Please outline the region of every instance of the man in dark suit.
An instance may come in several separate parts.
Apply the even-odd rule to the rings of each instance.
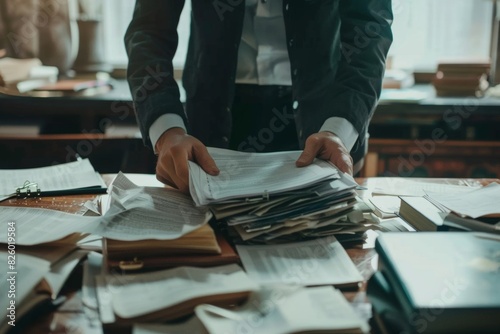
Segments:
[[[205,0],[192,0],[191,32],[187,57],[183,73],[183,82],[187,97],[185,108],[180,101],[178,87],[173,77],[172,61],[178,42],[176,29],[184,0],[137,0],[134,16],[125,37],[129,57],[128,78],[141,131],[146,144],[151,145],[158,155],[157,178],[163,182],[188,192],[188,160],[195,161],[209,174],[217,175],[219,171],[205,146],[225,147],[245,151],[264,151],[304,149],[296,164],[300,167],[310,164],[316,157],[331,161],[343,171],[352,174],[361,167],[366,150],[368,125],[380,94],[386,56],[392,40],[391,25],[392,13],[390,0]]]

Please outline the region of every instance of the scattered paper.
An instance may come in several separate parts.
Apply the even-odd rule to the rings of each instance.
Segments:
[[[237,245],[236,248],[245,269],[252,279],[261,284],[290,284],[303,286],[326,285],[354,285],[364,280],[344,249],[334,236],[330,237],[295,243],[268,245]]]
[[[111,275],[104,277],[111,295],[112,307],[116,315],[122,318],[133,318],[173,306],[192,299],[230,293],[247,292],[258,290],[258,287],[238,265],[227,265],[218,267],[204,268],[184,267],[147,273],[123,276],[119,275]]]
[[[114,183],[111,192],[111,208],[102,216],[82,216],[51,210],[37,208],[15,207],[7,207],[0,209],[0,221],[13,222],[16,226],[16,245],[33,245],[57,241],[73,234],[91,234],[112,239],[129,241],[150,239],[167,240],[178,238],[200,227],[208,222],[211,217],[210,211],[204,207],[195,207],[193,202],[188,196],[176,190],[166,188],[144,187],[139,187],[130,182],[124,175],[120,173]],[[0,232],[0,243],[8,243],[7,228]]]
[[[476,190],[465,193],[439,193],[427,191],[427,195],[434,201],[436,201],[453,212],[473,218],[489,216],[500,216],[500,184],[496,183],[491,183],[491,184]]]
[[[378,217],[383,218],[389,218],[396,217],[400,207],[400,198],[396,196],[374,196],[369,198],[369,202],[375,207],[373,211]]]
[[[355,313],[352,307],[347,301],[340,291],[330,286],[307,288],[303,288],[287,286],[274,286],[264,288],[252,294],[248,302],[241,307],[234,310],[225,309],[211,305],[201,304],[194,311],[210,334],[227,333],[250,333],[275,334],[321,332],[336,333],[368,333],[369,325]]]
[[[372,196],[381,195],[404,196],[425,196],[427,192],[431,191],[437,193],[447,194],[460,192],[461,193],[471,191],[482,187],[478,184],[472,184],[468,183],[463,180],[456,180],[456,184],[451,184],[440,182],[431,182],[428,178],[427,181],[419,180],[410,180],[406,178],[397,178],[389,177],[385,178],[381,177],[382,178],[376,178],[368,179],[368,189],[372,192]]]

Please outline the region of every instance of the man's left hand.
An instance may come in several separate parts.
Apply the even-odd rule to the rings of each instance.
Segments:
[[[307,138],[304,149],[302,153],[296,162],[297,167],[303,167],[311,164],[316,157],[325,160],[332,162],[336,166],[343,172],[353,175],[353,160],[345,146],[339,137],[330,132],[325,131],[323,132],[315,133]]]

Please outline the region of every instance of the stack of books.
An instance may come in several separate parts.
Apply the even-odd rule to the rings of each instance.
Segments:
[[[373,275],[368,282],[367,293],[374,310],[374,319],[381,333],[498,333],[498,314],[500,314],[500,291],[497,286],[500,281],[500,237],[491,234],[481,233],[463,233],[459,232],[441,233],[386,233],[379,236],[374,247],[379,255],[379,271]]]
[[[297,151],[268,153],[248,153],[209,148],[210,153],[221,171],[220,175],[214,177],[207,174],[196,163],[190,163],[190,191],[197,206],[209,206],[217,220],[222,223],[238,241],[257,243],[263,243],[298,240],[336,234],[340,242],[345,235],[350,239],[360,237],[366,229],[361,223],[364,219],[352,211],[357,202],[355,193],[356,183],[350,176],[343,173],[330,163],[317,159],[310,166],[299,168],[294,165],[301,152]]]
[[[433,84],[436,90],[437,96],[482,96],[489,86],[488,80],[488,74],[491,66],[489,62],[465,63],[451,63],[439,63],[436,75],[433,80]]]
[[[56,82],[59,72],[57,68],[52,66],[44,66],[40,60],[36,58],[22,59],[17,59],[8,57],[0,59],[0,75],[3,79],[4,85],[14,93],[25,93],[40,86]]]

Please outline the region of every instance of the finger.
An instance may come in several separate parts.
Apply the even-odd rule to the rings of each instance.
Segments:
[[[352,157],[348,154],[342,153],[334,160],[336,161],[332,161],[339,170],[352,176],[353,174],[353,166]]]
[[[171,161],[172,170],[169,174],[179,189],[180,190],[186,193],[190,192],[189,191],[189,183],[188,160],[188,154],[184,149],[180,148],[172,148],[170,157]]]
[[[215,162],[208,152],[207,148],[201,143],[193,146],[193,155],[194,161],[200,165],[205,172],[209,174],[214,176],[218,175],[220,171],[217,166]]]
[[[299,167],[303,167],[311,164],[314,160],[320,150],[322,146],[322,143],[320,139],[315,136],[310,136],[306,141],[304,149],[302,153],[299,157],[296,162],[296,166]]]
[[[171,156],[165,156],[157,165],[156,171],[157,177],[160,181],[182,191],[186,193],[188,192],[188,188],[184,182],[177,176],[174,165],[174,161]]]
[[[170,179],[169,174],[165,162],[166,158],[159,158],[156,165],[156,178],[161,182],[172,187],[173,187],[177,188],[175,184],[171,178]]]
[[[171,187],[177,188],[175,184],[168,176],[160,174],[157,168],[156,176],[157,180],[161,182],[166,185],[170,186]]]

